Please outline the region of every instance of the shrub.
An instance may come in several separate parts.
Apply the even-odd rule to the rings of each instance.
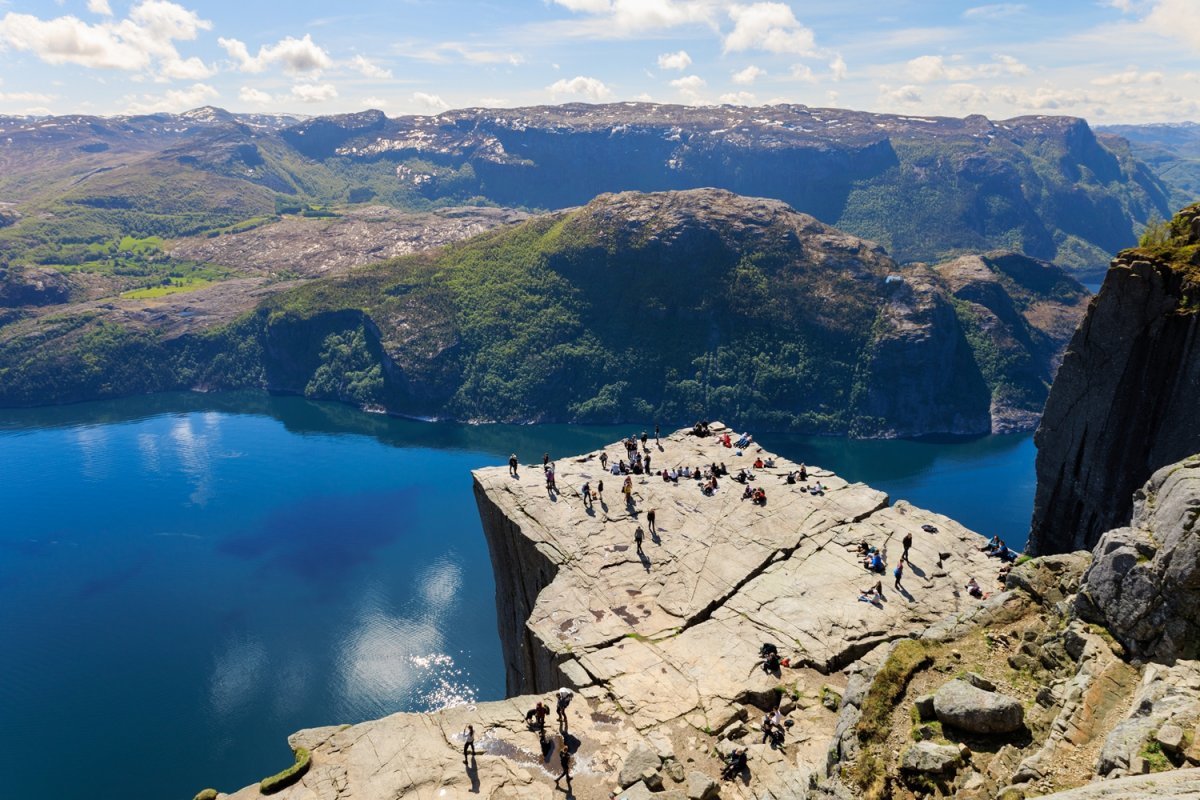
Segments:
[[[295,761],[292,766],[273,776],[263,779],[260,783],[260,790],[262,794],[273,794],[298,782],[307,772],[311,764],[311,755],[308,749],[302,747],[295,750]]]

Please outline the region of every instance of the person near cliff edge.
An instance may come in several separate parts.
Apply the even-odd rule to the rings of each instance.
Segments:
[[[468,758],[468,748],[473,758],[476,755],[475,746],[475,735],[473,725],[469,724],[464,732],[464,740],[463,753],[464,763]]]

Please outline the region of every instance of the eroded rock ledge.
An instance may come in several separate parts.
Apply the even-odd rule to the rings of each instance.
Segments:
[[[694,479],[668,483],[656,476],[633,476],[633,506],[623,503],[620,477],[602,472],[597,452],[556,461],[559,493],[548,493],[540,466],[522,466],[514,479],[503,466],[474,472],[477,499],[497,574],[498,612],[510,693],[544,692],[565,685],[577,688],[567,743],[574,751],[575,797],[610,798],[624,766],[639,758],[658,768],[667,800],[678,800],[719,773],[719,752],[739,742],[750,750],[750,776],[722,785],[721,797],[804,797],[823,772],[846,680],[839,670],[885,643],[915,635],[940,618],[970,614],[980,603],[962,590],[969,576],[989,584],[996,565],[980,552],[981,537],[947,519],[810,465],[807,483],[786,484],[785,475],[800,466],[774,456],[774,467],[758,469],[752,485],[766,489],[765,506],[741,499],[743,485],[724,477],[715,496],[705,496]],[[400,714],[350,727],[301,731],[291,741],[312,750],[312,768],[301,782],[276,796],[286,798],[552,797],[562,739],[553,736],[546,750],[521,720],[538,696],[520,697],[428,714]],[[739,455],[713,437],[700,439],[680,432],[648,445],[653,469],[725,463],[732,474],[772,455],[753,445]],[[757,721],[778,699],[792,725],[782,751],[761,744]],[[866,573],[854,548],[864,538],[884,552],[887,577]],[[793,662],[776,677],[759,668],[758,647],[768,640]],[[462,762],[460,733],[469,721],[477,728],[479,757],[466,768]],[[914,538],[901,592],[894,589],[891,575],[907,533]],[[588,510],[579,491],[585,481],[596,487],[604,479],[603,501]],[[880,579],[884,598],[878,606],[859,600],[860,591]],[[634,530],[645,529],[644,559],[634,549]],[[619,443],[606,447],[610,463],[627,455]],[[650,534],[645,512],[656,508],[656,535]],[[637,782],[625,795],[638,798],[650,791]],[[239,800],[258,796],[257,786],[232,795]]]

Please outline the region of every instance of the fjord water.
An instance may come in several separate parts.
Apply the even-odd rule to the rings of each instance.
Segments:
[[[390,419],[337,405],[255,395],[166,395],[68,407],[0,412],[0,768],[5,776],[3,796],[143,800],[187,798],[208,785],[229,792],[289,764],[286,735],[299,728],[360,721],[392,713],[503,697],[504,678],[495,616],[493,575],[473,498],[469,470],[519,453],[523,463],[580,453],[631,432],[630,426],[469,426]],[[1033,445],[1028,435],[945,442],[876,442],[761,434],[761,444],[794,460],[827,467],[1019,545],[1028,525],[1033,493]]]

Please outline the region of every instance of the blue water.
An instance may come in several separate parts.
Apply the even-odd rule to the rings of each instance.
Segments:
[[[470,468],[503,462],[514,449],[526,461],[573,454],[616,439],[628,428],[565,426],[467,426],[394,420],[335,405],[256,395],[171,395],[51,409],[0,411],[0,764],[6,798],[184,800],[208,785],[230,792],[288,764],[287,734],[295,730],[503,696],[504,679],[494,612],[494,583],[471,489]],[[956,518],[979,531],[1022,542],[1032,503],[1034,453],[1030,436],[987,437],[965,442],[865,442],[763,434],[763,445],[796,460],[827,467]]]

